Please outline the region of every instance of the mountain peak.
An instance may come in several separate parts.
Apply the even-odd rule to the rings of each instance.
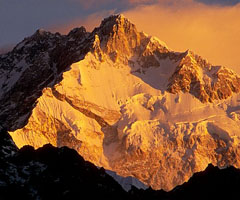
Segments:
[[[137,30],[136,26],[122,15],[115,15],[105,19],[100,26],[89,33],[82,27],[73,30],[67,35],[54,34],[40,30],[22,42],[11,52],[4,57],[0,56],[0,117],[1,125],[8,130],[18,146],[31,145],[37,148],[48,143],[59,147],[66,146],[75,149],[87,160],[116,172],[122,176],[134,176],[155,189],[161,188],[168,190],[186,181],[196,171],[204,170],[210,162],[220,166],[233,165],[240,168],[240,155],[238,150],[240,142],[239,124],[240,116],[240,94],[236,95],[233,93],[240,93],[240,77],[228,69],[218,66],[213,66],[205,60],[190,51],[179,53],[168,49],[164,43]],[[229,97],[233,98],[225,101]]]
[[[78,27],[71,30],[68,34],[69,35],[77,35],[75,34],[80,35],[85,34],[87,32],[85,27],[83,26],[79,27]]]
[[[113,15],[107,18],[102,21],[100,26],[93,31],[93,34],[99,36],[99,40],[101,44],[101,48],[106,54],[110,55],[114,55],[114,61],[116,60],[115,58],[120,56],[124,59],[119,59],[127,61],[131,57],[135,55],[139,56],[141,55],[145,56],[153,55],[156,50],[162,52],[168,52],[168,48],[166,44],[155,37],[150,36],[142,32],[139,32],[134,24],[122,14],[118,15]],[[151,59],[156,60],[154,56],[151,56]]]
[[[110,54],[110,55],[117,52],[122,56],[124,57],[128,57],[132,55],[137,46],[139,46],[141,42],[141,39],[146,36],[138,32],[136,26],[133,24],[126,18],[121,14],[119,15],[113,15],[107,18],[106,18],[102,21],[100,26],[93,31],[93,36],[98,35],[101,44],[101,48],[106,54]]]
[[[40,30],[39,28],[36,32],[36,34],[42,35],[46,33],[46,31],[45,30],[40,28]]]
[[[117,35],[121,38],[125,35],[125,36],[129,35],[133,36],[133,34],[136,35],[137,31],[138,33],[136,26],[132,23],[126,18],[121,14],[119,15],[111,15],[111,16],[104,19],[101,23],[100,27],[96,28],[93,32],[97,32],[101,38],[101,36],[108,37],[113,37]]]
[[[51,34],[53,34],[47,31],[44,31],[46,30],[39,28],[41,29],[39,29],[30,37],[35,38],[44,38],[50,35]]]
[[[116,15],[112,15],[106,18],[105,17],[101,23],[100,27],[108,26],[119,25],[123,25],[124,23],[128,23],[132,24],[123,14],[120,14]]]
[[[169,80],[168,91],[175,94],[181,92],[179,91],[185,92],[189,92],[197,98],[204,103],[211,102],[211,103],[217,100],[227,99],[229,97],[234,93],[239,93],[240,77],[235,73],[231,70],[224,67],[211,65],[208,61],[197,55],[193,51],[188,50],[182,54],[184,55],[175,71]]]

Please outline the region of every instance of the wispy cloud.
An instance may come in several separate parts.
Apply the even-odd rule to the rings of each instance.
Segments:
[[[78,27],[83,26],[87,29],[87,31],[91,32],[95,27],[99,26],[99,25],[103,19],[104,18],[111,15],[115,14],[115,10],[104,10],[102,11],[96,12],[85,17],[78,18],[74,20],[69,21],[68,23],[53,25],[47,27],[47,29],[53,32],[59,32],[63,34],[67,34],[68,32],[74,28]]]
[[[201,2],[208,5],[214,5],[229,6],[233,6],[239,3],[240,3],[240,0],[197,0],[195,1]]]

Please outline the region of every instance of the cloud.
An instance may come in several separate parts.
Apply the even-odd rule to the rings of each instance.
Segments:
[[[82,6],[84,10],[89,10],[87,11],[93,10],[88,15],[75,18],[68,21],[64,21],[63,23],[59,23],[47,26],[46,29],[54,32],[58,32],[66,34],[67,33],[72,29],[76,27],[83,26],[89,31],[98,26],[104,18],[109,16],[113,14],[118,14],[124,12],[124,11],[133,9],[141,5],[152,5],[158,2],[160,0],[117,0],[119,1],[113,0],[87,0],[89,1],[83,0],[69,0],[75,2],[77,2]]]
[[[63,34],[67,34],[68,32],[74,28],[78,27],[83,26],[90,32],[96,27],[98,27],[103,19],[104,18],[109,16],[113,14],[115,14],[115,10],[105,10],[91,14],[86,17],[83,17],[79,19],[78,18],[69,22],[62,24],[48,26],[47,29],[53,32],[59,32]]]
[[[217,5],[228,6],[232,6],[237,4],[240,3],[240,0],[198,0],[196,1],[201,2],[208,5]]]
[[[141,6],[124,12],[125,16],[129,18],[132,22],[136,24],[139,29],[151,35],[156,36],[168,44],[168,46],[174,50],[179,51],[183,51],[190,49],[208,60],[212,63],[218,65],[224,65],[230,67],[239,72],[240,72],[240,59],[239,55],[240,49],[240,4],[233,6],[225,6],[213,5],[209,6],[202,3],[189,0],[181,0],[177,1],[171,0],[167,3],[163,1],[158,1],[158,3],[153,5]]]
[[[82,6],[83,6],[83,9],[88,10],[98,10],[98,11],[102,9],[112,8],[113,5],[115,8],[115,5],[118,6],[122,4],[125,0],[121,0],[114,3],[114,0],[70,0],[70,1],[78,3]]]
[[[106,10],[108,8],[113,9],[113,8],[119,11],[125,10],[131,8],[133,7],[131,6],[142,5],[147,5],[152,4],[158,2],[158,0],[86,0],[69,0],[72,1],[77,2],[82,5],[84,9],[94,9],[99,11],[102,7],[103,8]]]
[[[126,0],[127,3],[132,4],[151,4],[156,3],[159,1],[157,0]]]

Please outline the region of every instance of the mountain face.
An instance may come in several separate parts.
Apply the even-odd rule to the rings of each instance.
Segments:
[[[233,167],[229,167],[221,170],[219,168],[209,165],[205,171],[194,174],[190,179],[189,182],[177,187],[169,193],[162,190],[156,191],[150,188],[143,190],[132,186],[128,192],[123,189],[114,179],[109,176],[103,168],[98,168],[91,163],[86,161],[74,150],[67,147],[56,148],[49,144],[45,145],[35,151],[32,146],[25,146],[19,150],[15,145],[6,130],[0,129],[0,136],[0,200],[11,199],[62,199],[74,199],[77,197],[82,197],[95,198],[97,195],[99,198],[110,199],[143,200],[150,199],[154,200],[193,199],[228,199],[232,200],[239,196],[240,170]]]
[[[212,66],[200,57],[195,55],[191,52],[187,52],[185,57],[176,69],[174,73],[170,78],[168,89],[169,92],[173,93],[186,92],[190,93],[200,100],[201,102],[205,103],[209,102],[213,103],[215,99],[216,100],[220,100],[225,99],[232,96],[233,93],[240,93],[240,81],[239,77],[232,71],[224,67],[216,66]]]
[[[230,69],[220,66],[214,66],[199,56],[190,51],[181,53],[175,52],[168,48],[164,42],[137,31],[136,26],[120,14],[104,19],[99,27],[88,33],[83,27],[74,29],[67,35],[53,34],[39,29],[33,36],[26,38],[10,52],[0,56],[0,116],[1,126],[8,130],[17,146],[32,145],[35,149],[49,143],[57,147],[67,146],[74,149],[85,159],[97,165],[116,172],[122,176],[132,176],[155,189],[170,190],[174,187],[188,180],[195,172],[202,171],[211,163],[220,167],[233,166],[240,168],[239,130],[240,126],[240,77]]]

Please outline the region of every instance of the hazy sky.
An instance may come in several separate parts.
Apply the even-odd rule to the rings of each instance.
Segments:
[[[101,19],[111,14],[122,13],[138,26],[139,30],[158,37],[174,50],[182,51],[190,49],[196,52],[206,58],[214,64],[221,64],[233,67],[236,71],[240,66],[240,0],[19,0],[0,0],[0,48],[20,42],[23,38],[32,34],[39,28],[43,28],[52,31],[59,31],[66,34],[71,28],[83,25],[90,31],[95,26],[99,25]]]

